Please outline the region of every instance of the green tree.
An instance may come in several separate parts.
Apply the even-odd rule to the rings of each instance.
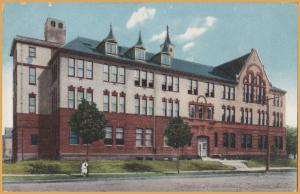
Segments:
[[[180,148],[182,148],[191,142],[191,141],[193,134],[192,134],[190,126],[185,122],[183,120],[181,117],[176,117],[174,118],[170,118],[167,128],[165,130],[164,134],[167,139],[166,144],[167,142],[167,145],[172,147],[176,149],[177,153],[177,171],[179,175],[179,168],[180,152]]]
[[[288,125],[287,129],[286,144],[287,156],[290,156],[288,155],[293,154],[295,160],[296,157],[297,151],[297,128],[295,127],[289,127]]]
[[[90,103],[84,99],[82,99],[82,102],[78,107],[77,111],[72,114],[70,118],[69,125],[72,131],[80,136],[86,146],[86,160],[88,160],[88,154],[89,144],[92,144],[93,142],[104,138],[105,134],[104,127],[107,121],[103,113],[100,112],[97,108],[95,103],[94,102]]]

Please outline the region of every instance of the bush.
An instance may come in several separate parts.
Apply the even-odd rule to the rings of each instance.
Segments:
[[[146,172],[153,171],[153,168],[151,166],[141,163],[133,162],[135,163],[125,163],[123,167],[126,171],[133,172]]]
[[[45,162],[43,161],[38,161],[30,163],[29,163],[27,168],[27,172],[29,172],[31,174],[57,174],[62,172],[60,166],[58,164]]]

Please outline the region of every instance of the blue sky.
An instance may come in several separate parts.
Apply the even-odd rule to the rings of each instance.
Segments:
[[[47,17],[62,19],[66,22],[67,34],[67,42],[78,36],[101,40],[107,35],[110,23],[112,23],[115,35],[120,45],[129,46],[133,45],[137,40],[139,30],[141,29],[144,43],[148,51],[157,52],[162,41],[168,23],[172,42],[176,45],[175,54],[177,58],[195,61],[203,64],[215,66],[250,52],[251,48],[256,48],[270,80],[274,86],[287,90],[287,124],[297,126],[297,8],[296,4],[280,3],[151,3],[6,3],[3,16],[3,126],[12,126],[12,59],[9,55],[12,40],[16,35],[20,35],[43,39],[45,22]]]

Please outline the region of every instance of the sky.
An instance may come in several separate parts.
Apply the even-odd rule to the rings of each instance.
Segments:
[[[44,39],[44,24],[47,18],[50,17],[64,20],[66,24],[66,43],[79,36],[101,41],[107,36],[110,24],[112,24],[115,36],[121,46],[131,46],[136,43],[140,29],[144,44],[148,51],[156,53],[165,36],[166,25],[169,25],[171,41],[176,45],[175,52],[176,58],[193,61],[207,65],[216,66],[248,53],[253,47],[257,50],[268,77],[273,85],[287,91],[286,98],[286,124],[292,126],[297,126],[297,14],[297,4],[283,3],[5,3],[3,18],[3,54],[3,80],[2,84],[3,92],[3,127],[12,127],[12,59],[9,55],[13,38],[17,35],[21,35],[40,39]]]

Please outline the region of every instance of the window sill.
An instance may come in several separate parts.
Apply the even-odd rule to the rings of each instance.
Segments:
[[[79,146],[79,144],[68,144],[71,146]],[[85,143],[84,145],[86,145]]]
[[[124,147],[124,145],[116,145],[114,146],[120,147]]]
[[[103,145],[106,147],[112,147],[114,145]]]

